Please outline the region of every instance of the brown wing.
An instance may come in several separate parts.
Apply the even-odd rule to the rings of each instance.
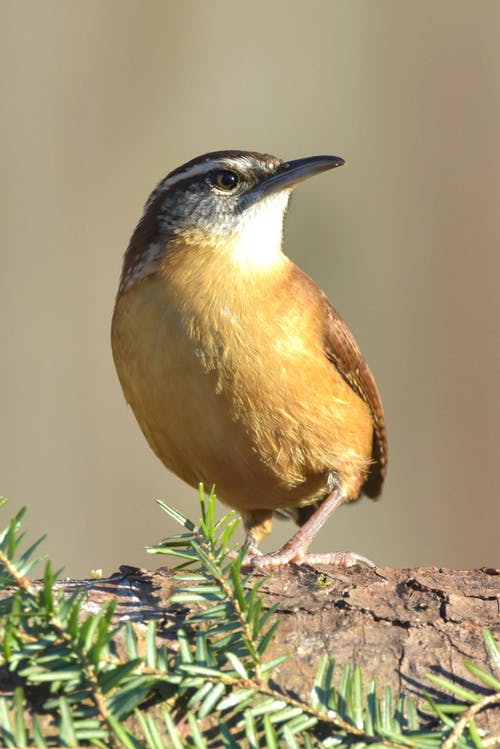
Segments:
[[[327,357],[335,366],[344,379],[355,392],[366,402],[370,409],[373,421],[374,433],[373,439],[372,458],[373,462],[368,476],[362,490],[370,497],[375,498],[380,494],[385,476],[387,463],[387,444],[383,408],[379,392],[372,374],[367,365],[350,330],[324,294],[325,324],[325,353]]]

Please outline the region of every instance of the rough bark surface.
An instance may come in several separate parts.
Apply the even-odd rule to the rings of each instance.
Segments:
[[[269,606],[280,603],[277,613],[280,625],[268,657],[286,653],[291,657],[276,672],[277,684],[307,699],[320,657],[327,652],[340,666],[349,661],[361,667],[367,682],[374,676],[380,686],[391,685],[395,693],[404,692],[410,694],[422,705],[422,691],[450,702],[450,696],[438,692],[424,677],[429,672],[456,679],[468,687],[473,679],[463,665],[465,659],[491,670],[481,630],[486,626],[500,639],[500,569],[450,570],[434,568],[399,569],[379,568],[375,570],[300,567],[294,565],[279,570],[265,582],[261,590]],[[166,568],[154,572],[124,567],[108,580],[67,583],[69,587],[85,585],[88,590],[87,609],[94,610],[110,596],[117,596],[116,618],[142,623],[153,617],[164,623],[160,635],[175,649],[176,631],[190,611],[185,607],[169,605],[169,596],[176,586],[175,576]],[[482,722],[494,734],[500,731],[500,712],[498,708],[489,711]]]
[[[463,665],[464,660],[471,660],[490,671],[491,667],[482,636],[482,627],[488,627],[500,639],[500,569],[450,570],[431,568],[401,569],[361,569],[313,568],[292,565],[277,571],[265,581],[261,590],[267,605],[280,604],[276,616],[281,622],[268,657],[286,653],[291,657],[276,670],[276,683],[307,699],[320,657],[327,652],[340,666],[349,661],[361,667],[366,681],[375,676],[380,687],[391,685],[396,693],[403,691],[413,696],[422,707],[422,691],[450,702],[450,697],[435,690],[424,676],[430,672],[458,680],[465,686],[470,686],[473,678]],[[139,637],[144,633],[143,624],[153,618],[159,621],[159,637],[169,647],[176,649],[176,633],[190,612],[188,607],[169,604],[169,598],[176,585],[176,577],[164,567],[154,572],[125,566],[109,579],[61,582],[59,586],[70,592],[78,587],[88,591],[84,609],[94,613],[111,597],[117,598],[116,621],[128,620],[136,624]],[[488,711],[481,720],[482,725],[495,734],[500,733],[500,711],[498,707]]]

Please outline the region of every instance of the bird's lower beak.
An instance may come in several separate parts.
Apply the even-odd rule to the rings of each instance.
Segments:
[[[290,189],[303,180],[327,170],[342,166],[345,162],[341,157],[325,155],[323,156],[313,156],[282,163],[278,168],[278,172],[263,181],[260,186],[260,195],[263,196],[285,189]]]

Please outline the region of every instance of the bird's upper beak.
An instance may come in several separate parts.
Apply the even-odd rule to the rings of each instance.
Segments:
[[[285,189],[290,189],[303,180],[327,170],[341,166],[346,162],[341,158],[336,156],[322,155],[320,156],[313,156],[282,163],[275,174],[267,178],[260,184],[259,189],[260,196],[264,196]]]

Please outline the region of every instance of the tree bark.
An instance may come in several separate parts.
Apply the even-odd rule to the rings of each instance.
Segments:
[[[319,661],[326,652],[340,667],[349,662],[361,668],[367,686],[370,679],[375,678],[380,688],[390,684],[396,694],[403,692],[414,698],[421,709],[425,709],[424,691],[439,700],[452,702],[450,695],[439,691],[426,678],[426,673],[434,673],[459,682],[462,686],[469,687],[475,681],[463,664],[467,659],[496,674],[484,644],[482,629],[487,626],[500,639],[500,569],[452,570],[433,568],[398,569],[389,568],[367,569],[352,568],[348,570],[291,565],[278,570],[264,582],[261,592],[268,607],[280,602],[276,615],[281,623],[267,657],[285,653],[290,656],[275,672],[275,683],[307,700]],[[152,617],[164,623],[159,632],[166,645],[176,648],[176,632],[189,614],[189,607],[169,604],[169,597],[176,587],[176,577],[166,567],[153,572],[123,566],[120,572],[105,580],[67,582],[66,587],[86,587],[88,592],[87,606],[92,611],[111,596],[117,597],[116,619],[145,623]],[[500,729],[500,710],[491,708],[482,718],[481,724],[491,732],[498,733]]]

